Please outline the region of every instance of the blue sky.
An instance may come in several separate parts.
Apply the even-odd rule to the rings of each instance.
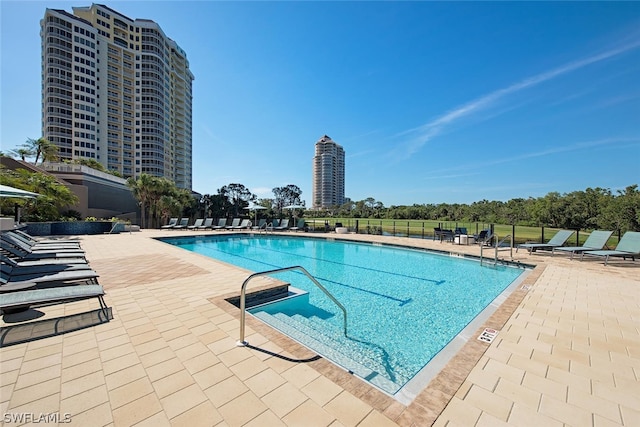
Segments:
[[[103,3],[129,17],[155,20],[186,52],[195,78],[193,86],[193,190],[211,194],[229,183],[242,183],[260,197],[272,197],[271,188],[294,184],[300,187],[308,206],[311,201],[311,168],[315,142],[326,133],[346,150],[346,196],[358,201],[371,196],[386,206],[419,203],[457,203],[543,196],[552,191],[565,193],[597,186],[615,191],[640,182],[640,2],[310,2],[116,1]],[[1,27],[1,144],[3,152],[40,135],[40,47],[39,24],[46,7],[71,11],[72,6],[88,6],[88,2],[0,1]]]

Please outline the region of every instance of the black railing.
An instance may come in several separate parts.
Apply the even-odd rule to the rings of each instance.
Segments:
[[[503,237],[507,235],[512,235],[514,245],[529,242],[547,242],[560,228],[544,226],[539,227],[476,222],[454,221],[436,221],[373,219],[365,219],[341,218],[334,221],[323,219],[305,219],[309,231],[328,232],[335,231],[336,224],[341,227],[345,227],[352,233],[441,240],[443,235],[449,236],[450,231],[453,235],[453,243],[464,244],[465,239],[461,239],[460,236],[478,237],[483,230],[489,230],[489,235]],[[568,241],[568,245],[580,246],[589,235],[589,230],[574,229],[575,233]],[[622,233],[618,231],[612,237],[608,245],[610,247],[615,247],[620,238]]]

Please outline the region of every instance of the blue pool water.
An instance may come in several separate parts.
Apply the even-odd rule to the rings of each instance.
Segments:
[[[237,235],[203,236],[160,239],[168,243],[256,272],[297,265],[303,266],[344,305],[348,313],[347,336],[344,335],[342,311],[302,274],[297,272],[280,273],[274,276],[305,292],[302,296],[250,309],[250,313],[388,393],[395,394],[420,371],[481,312],[522,274],[523,270],[506,266],[482,266],[475,260],[389,246],[309,238],[241,234]]]

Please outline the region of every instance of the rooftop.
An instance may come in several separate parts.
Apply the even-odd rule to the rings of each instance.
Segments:
[[[178,231],[146,230],[135,234],[77,236],[108,295],[104,298],[113,311],[112,321],[73,332],[5,347],[0,352],[0,404],[6,426],[9,415],[68,414],[76,425],[111,425],[346,426],[505,425],[640,425],[640,263],[614,259],[605,267],[601,259],[569,260],[568,256],[513,251],[515,259],[537,267],[482,326],[500,330],[490,345],[472,338],[418,396],[407,407],[251,317],[247,316],[247,347],[236,347],[239,332],[239,311],[223,298],[237,294],[249,272],[158,241],[152,237],[180,235]],[[426,240],[362,235],[343,235],[339,237],[477,254],[480,248]],[[40,320],[98,309],[96,300],[41,308],[45,315]],[[250,284],[253,289],[270,284],[270,279],[258,279]],[[1,322],[3,339],[12,325]]]

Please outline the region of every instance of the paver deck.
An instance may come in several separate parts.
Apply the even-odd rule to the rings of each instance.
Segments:
[[[515,259],[538,266],[519,289],[512,294],[483,326],[501,331],[491,345],[472,339],[407,407],[249,316],[247,320],[247,339],[252,347],[236,347],[239,331],[239,310],[224,301],[224,297],[238,292],[249,272],[157,241],[151,237],[189,235],[195,232],[147,230],[133,234],[78,236],[107,293],[105,300],[114,313],[112,321],[74,332],[0,348],[0,411],[4,425],[28,424],[44,414],[82,426],[116,425],[263,426],[403,426],[564,425],[577,426],[640,425],[640,262],[614,260],[606,267],[600,260],[570,261],[569,257],[542,252],[514,254]],[[343,238],[379,241],[476,254],[478,247],[396,237],[339,235]],[[92,300],[42,308],[44,319],[97,309],[97,302]],[[268,278],[256,280],[255,288],[271,283]]]

